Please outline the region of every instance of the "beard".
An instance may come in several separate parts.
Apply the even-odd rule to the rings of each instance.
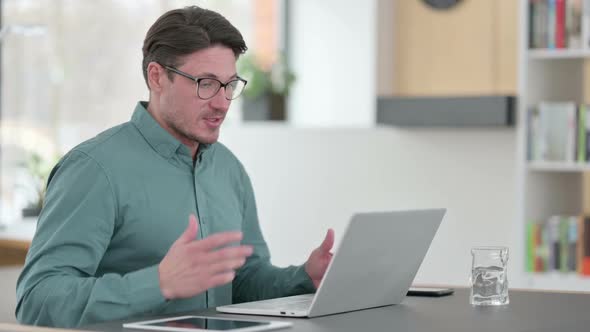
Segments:
[[[186,140],[194,142],[198,144],[212,144],[218,141],[219,134],[219,128],[214,130],[204,129],[204,132],[202,134],[191,132],[190,127],[190,121],[170,121],[168,124],[171,129],[175,132],[177,136],[181,137]]]

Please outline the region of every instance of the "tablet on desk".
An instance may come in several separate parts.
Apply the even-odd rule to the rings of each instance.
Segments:
[[[218,318],[198,316],[182,316],[179,317],[128,323],[123,324],[123,327],[128,328],[154,330],[166,331],[187,332],[218,331],[251,332],[266,331],[290,327],[292,324],[288,322],[253,320],[234,319],[226,318]]]

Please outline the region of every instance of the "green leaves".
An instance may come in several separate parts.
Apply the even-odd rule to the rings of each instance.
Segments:
[[[250,99],[255,99],[266,94],[288,95],[290,89],[296,78],[295,74],[291,71],[282,55],[278,57],[277,61],[271,65],[270,69],[265,69],[258,61],[255,54],[250,54],[240,57],[237,63],[238,72],[239,76],[247,80],[248,82],[243,93],[244,97]]]
[[[30,177],[31,186],[36,198],[35,201],[31,202],[30,206],[41,208],[43,204],[46,188],[48,178],[51,171],[59,159],[59,155],[49,159],[50,160],[45,159],[39,154],[36,152],[31,152],[26,160],[20,164],[22,166]]]

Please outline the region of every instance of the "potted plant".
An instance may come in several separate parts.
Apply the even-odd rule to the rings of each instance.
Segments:
[[[243,116],[245,121],[258,120],[286,120],[286,98],[292,85],[295,80],[295,76],[286,63],[284,56],[280,55],[275,62],[268,66],[264,66],[255,54],[248,54],[241,57],[238,61],[238,73],[248,81],[248,83],[243,93]]]
[[[39,215],[44,203],[47,181],[51,171],[59,158],[54,158],[50,160],[45,160],[40,154],[33,152],[28,155],[27,160],[21,163],[21,167],[24,169],[28,179],[26,185],[22,186],[26,188],[28,196],[31,197],[30,202],[22,210],[22,217],[35,217]]]

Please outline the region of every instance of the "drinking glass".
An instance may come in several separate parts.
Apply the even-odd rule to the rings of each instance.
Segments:
[[[471,249],[472,261],[472,271],[470,280],[471,286],[470,303],[473,305],[504,305],[509,303],[507,271],[508,251],[508,247],[475,247]]]

